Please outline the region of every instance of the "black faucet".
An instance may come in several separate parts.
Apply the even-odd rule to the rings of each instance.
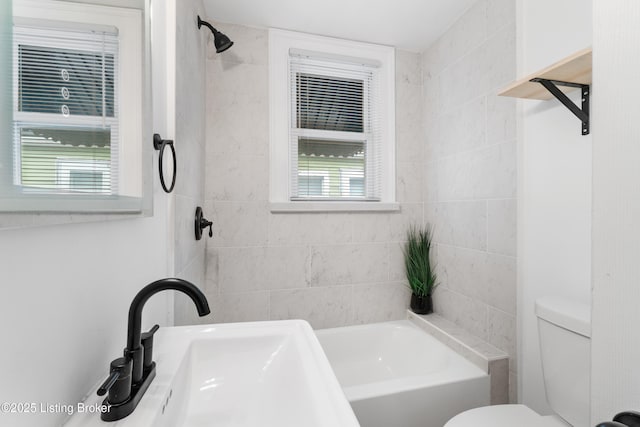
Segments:
[[[113,360],[110,366],[110,375],[97,392],[100,397],[108,392],[108,396],[103,403],[108,409],[100,415],[103,421],[114,421],[124,418],[133,412],[155,376],[155,363],[152,359],[153,335],[160,327],[156,324],[149,332],[141,333],[141,326],[142,309],[149,298],[156,293],[165,290],[175,290],[183,292],[190,297],[196,306],[199,316],[204,316],[210,313],[208,303],[204,294],[193,284],[184,280],[176,278],[166,278],[154,282],[144,287],[134,298],[129,309],[128,322],[127,346],[124,350],[124,357]]]

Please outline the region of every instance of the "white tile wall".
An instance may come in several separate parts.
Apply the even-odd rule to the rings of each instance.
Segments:
[[[206,182],[226,182],[226,186],[214,186],[208,194],[209,200],[222,201],[230,200],[237,201],[268,201],[269,177],[268,163],[265,156],[255,155],[234,155],[220,154],[209,154],[206,159]]]
[[[508,141],[514,141],[516,138],[516,104],[517,100],[515,98],[494,96],[487,97],[487,140],[493,143],[498,143]]]
[[[464,104],[458,108],[442,114],[437,123],[442,125],[434,127],[437,133],[435,136],[438,149],[438,154],[441,156],[451,155],[476,149],[486,146],[486,124],[485,119],[487,99],[484,97],[480,97]],[[451,123],[456,123],[456,126],[450,126]]]
[[[335,327],[353,323],[353,288],[349,286],[339,286],[335,287],[320,287],[291,290],[275,291],[270,294],[270,319],[294,319],[301,318],[307,320],[313,328],[317,329]]]
[[[494,30],[513,23],[516,12],[516,3],[512,0],[487,0],[487,20],[486,22],[488,31]]]
[[[516,277],[516,264],[514,258],[490,253],[442,244],[439,245],[437,270],[443,285],[451,290],[480,301],[515,316],[516,292],[514,284]]]
[[[389,270],[389,281],[398,281],[406,283],[406,276],[404,264],[404,242],[393,242],[389,244],[389,257],[390,261]]]
[[[219,288],[222,293],[299,288],[309,286],[309,269],[310,249],[305,246],[278,246],[274,247],[260,246],[252,247],[227,247],[218,249],[218,272]],[[209,247],[210,251],[216,250]]]
[[[510,400],[515,402],[516,378],[516,197],[517,167],[516,132],[516,104],[514,100],[496,97],[497,89],[516,78],[515,25],[515,3],[508,0],[480,0],[422,55],[425,147],[423,166],[423,193],[425,221],[433,224],[437,253],[437,268],[441,285],[434,294],[434,306],[437,313],[509,354]]]
[[[423,171],[423,166],[421,161],[414,161],[412,162],[397,162],[396,167],[396,191],[397,201],[403,203],[412,202],[410,203],[422,202],[422,191],[423,181],[422,177]]]
[[[260,321],[269,320],[269,301],[270,293],[266,291],[259,291],[257,292],[224,293],[214,297],[212,321],[215,322],[218,317],[224,317],[226,322]]]
[[[480,250],[486,250],[487,244],[487,202],[483,200],[471,200],[469,201],[456,201],[432,203],[425,203],[425,220],[429,223],[433,225],[434,242],[453,245]]]
[[[353,314],[355,323],[371,323],[399,319],[406,315],[406,311],[410,298],[410,290],[403,281],[392,283],[384,283],[353,285]]]
[[[407,228],[412,224],[418,224],[422,222],[423,214],[423,207],[422,203],[406,203],[401,205],[401,214],[396,214],[362,213],[354,213],[349,216],[352,229],[354,243],[365,242],[397,242],[404,241]]]
[[[389,249],[386,243],[372,243],[370,244],[358,244],[315,246],[311,248],[310,283],[313,286],[380,282],[388,279],[388,265]]]
[[[316,244],[314,245],[331,244],[340,244],[352,242],[352,228],[349,214],[343,213],[314,213],[305,215],[293,214],[268,215],[268,244],[271,246]]]
[[[488,307],[487,314],[487,340],[488,342],[505,351],[510,355],[510,370],[517,371],[515,356],[516,352],[516,343],[515,339],[516,327],[516,320],[515,316],[503,312],[492,307]]]
[[[438,164],[438,180],[439,196],[441,200],[470,200],[497,198],[507,198],[511,199],[515,198],[516,158],[516,142],[507,142],[450,156],[442,157]],[[441,140],[448,141],[448,137]]]
[[[237,25],[216,24],[217,28],[236,42],[231,50],[216,55],[210,43],[208,47],[207,73],[205,211],[214,222],[214,238],[207,241],[206,291],[213,303],[213,322],[271,319],[304,318],[318,328],[403,318],[410,297],[404,283],[401,246],[408,224],[423,222],[422,183],[423,128],[421,55],[397,51],[396,79],[397,103],[397,154],[398,164],[397,191],[402,211],[398,213],[300,213],[271,214],[268,204],[269,143],[268,78],[268,39],[266,31]]]
[[[173,275],[191,281],[202,289],[206,288],[205,273],[205,244],[194,239],[193,219],[196,207],[204,204],[205,153],[205,95],[205,57],[207,38],[206,34],[196,31],[196,14],[202,15],[204,8],[201,0],[189,0],[176,9],[176,52],[175,135],[161,135],[165,138],[174,140],[177,159],[177,173],[175,189],[168,198],[173,198],[174,244]],[[192,302],[176,296],[175,303],[175,324],[190,323],[189,319],[196,315]]]
[[[207,201],[206,206],[207,213],[210,217],[215,219],[213,226],[213,239],[208,241],[208,245],[216,247],[259,246],[264,246],[267,242],[268,233],[267,229],[268,219],[268,202],[249,202],[221,201],[217,201]]]
[[[488,247],[489,251],[505,255],[512,256],[516,255],[516,199],[505,199],[501,200],[488,200]]]

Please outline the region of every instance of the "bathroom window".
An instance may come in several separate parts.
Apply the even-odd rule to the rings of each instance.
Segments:
[[[117,33],[102,32],[70,31],[16,25],[14,29],[14,50],[16,77],[13,88],[16,98],[14,116],[14,156],[13,184],[30,193],[84,193],[117,194],[119,128],[115,96],[117,85],[119,61]],[[70,165],[83,165],[72,169]]]
[[[272,211],[339,210],[395,210],[394,127],[394,53],[392,48],[277,30],[270,30],[271,142],[272,165],[271,174],[271,199]]]
[[[127,212],[141,212],[149,203],[143,199],[142,123],[143,89],[143,42],[142,15],[140,10],[54,1],[15,1],[12,38],[13,98],[12,128],[7,149],[0,151],[0,163],[9,166],[0,177],[0,211]]]
[[[338,64],[334,61],[320,60],[304,55],[290,55],[291,101],[291,114],[290,146],[292,163],[291,172],[291,200],[309,200],[313,198],[323,200],[380,200],[380,171],[376,159],[379,155],[379,133],[374,89],[377,83],[377,68],[360,65]],[[310,193],[305,186],[310,180],[302,181],[298,178],[315,169],[328,170],[327,190],[319,194]],[[350,181],[344,180],[341,172],[347,167],[359,176],[364,176],[365,190],[360,194],[353,194],[345,187]]]

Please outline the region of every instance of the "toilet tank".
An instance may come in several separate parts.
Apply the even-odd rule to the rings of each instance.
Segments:
[[[548,403],[555,412],[572,426],[581,427],[589,425],[590,361],[590,306],[585,304],[559,297],[543,297],[536,301],[535,310],[538,320],[539,338],[545,389]]]

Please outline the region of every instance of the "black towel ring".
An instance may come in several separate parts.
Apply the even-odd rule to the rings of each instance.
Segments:
[[[177,167],[176,154],[173,140],[168,140],[164,139],[158,134],[154,134],[153,139],[154,150],[159,150],[159,172],[160,182],[163,189],[166,193],[170,193],[173,191],[175,184],[177,172]],[[163,167],[163,155],[164,151],[167,146],[171,148],[173,163],[173,175],[170,186],[171,187],[167,188],[164,178]]]

